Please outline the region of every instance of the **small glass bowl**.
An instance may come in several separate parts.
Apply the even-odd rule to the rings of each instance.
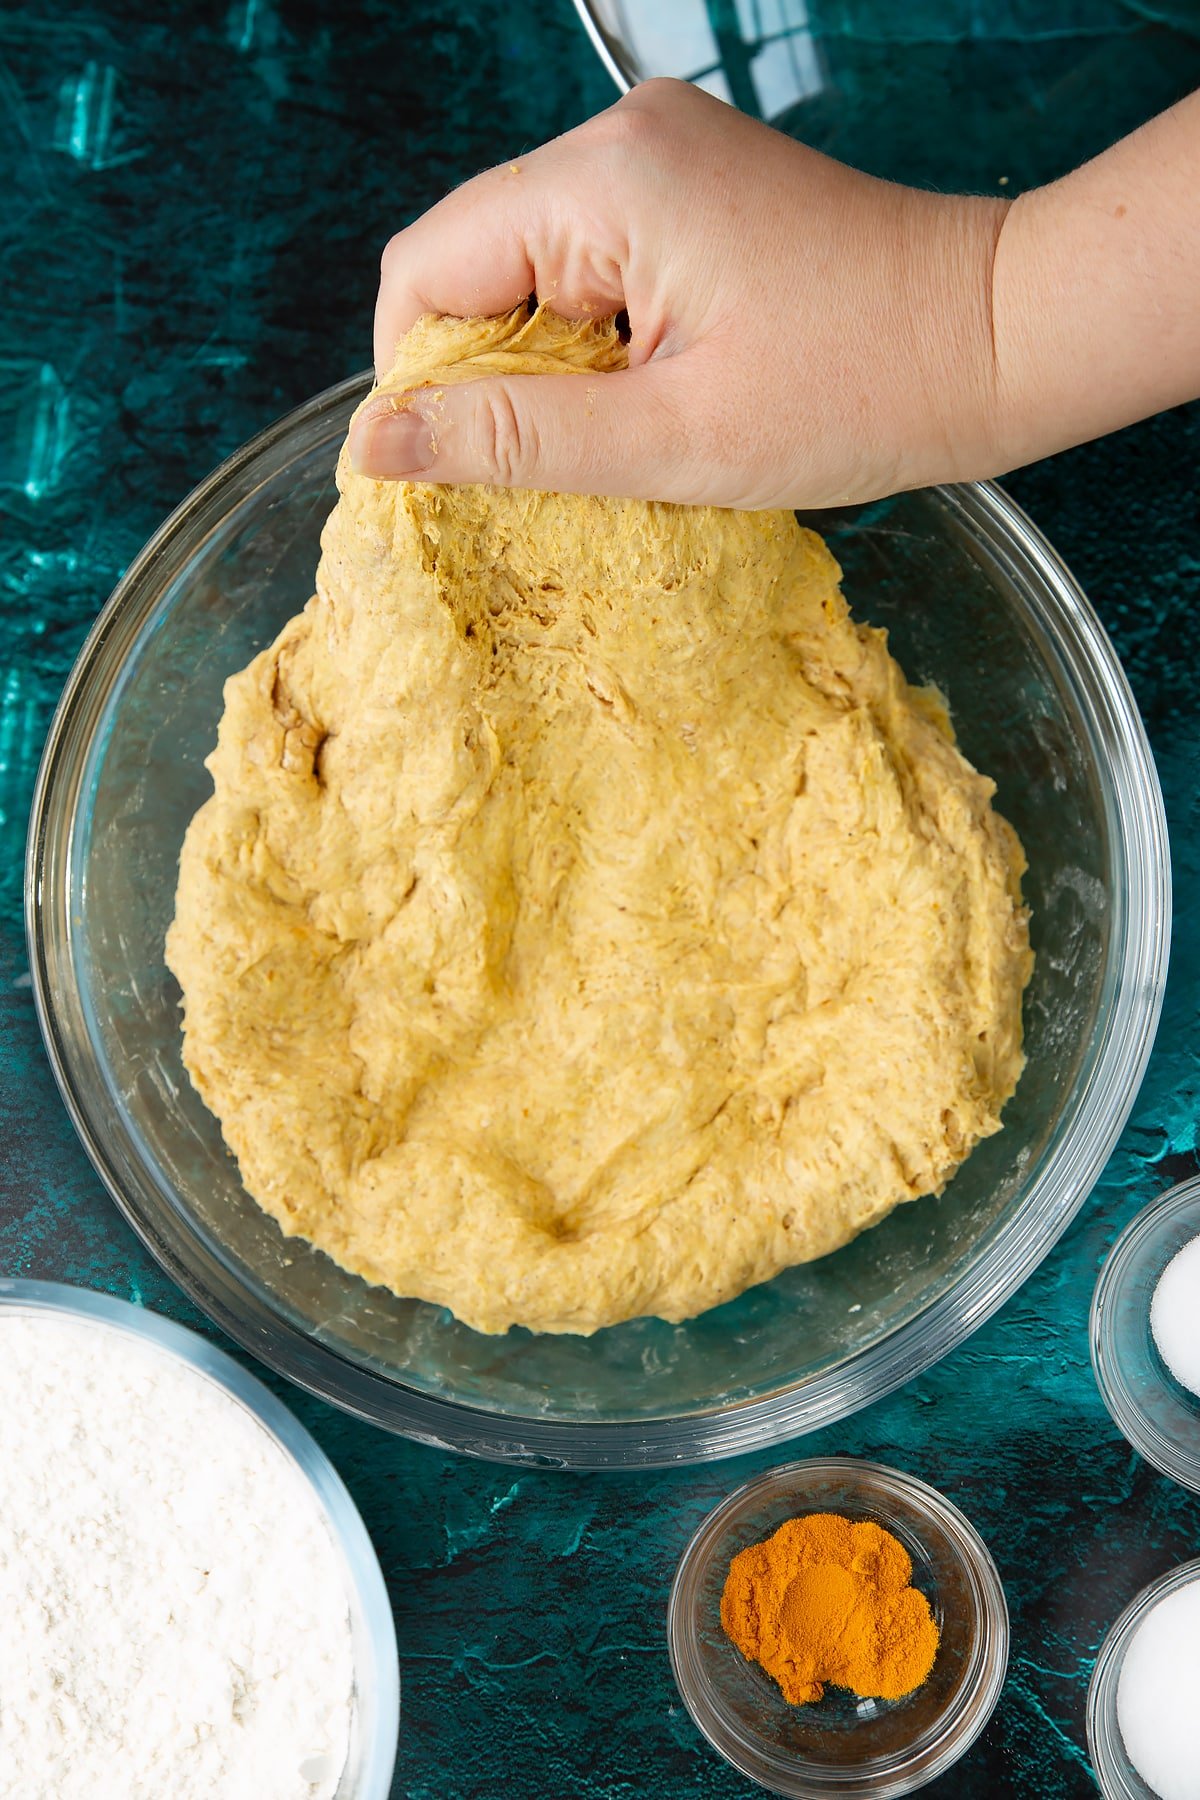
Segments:
[[[736,1490],[710,1515],[688,1545],[675,1576],[668,1611],[669,1652],[678,1689],[695,1724],[724,1758],[763,1787],[796,1800],[819,1800],[830,1795],[888,1800],[928,1783],[954,1763],[982,1731],[998,1700],[1008,1663],[1009,1621],[1003,1589],[988,1549],[964,1516],[938,1492],[911,1476],[869,1461],[834,1458],[802,1460],[771,1471]],[[719,1607],[730,1562],[739,1551],[766,1538],[788,1519],[811,1512],[832,1512],[877,1523],[901,1539],[913,1561],[913,1584],[927,1596],[941,1639],[932,1671],[923,1686],[899,1701],[861,1700],[844,1690],[829,1687],[820,1702],[797,1706],[785,1701],[773,1680],[725,1637]]]
[[[1145,1587],[1121,1613],[1101,1646],[1089,1684],[1086,1708],[1086,1727],[1090,1761],[1105,1800],[1159,1800],[1155,1793],[1132,1766],[1120,1732],[1117,1709],[1119,1685],[1125,1656],[1136,1632],[1153,1607],[1171,1593],[1200,1578],[1200,1558],[1185,1563]]]
[[[348,1755],[334,1800],[389,1800],[396,1755],[400,1704],[398,1654],[390,1601],[372,1543],[354,1503],[331,1462],[302,1425],[280,1401],[229,1356],[187,1328],[127,1302],[70,1285],[34,1280],[0,1278],[0,1310],[53,1311],[104,1329],[121,1331],[183,1362],[216,1385],[254,1417],[294,1465],[310,1489],[341,1560],[351,1628],[354,1689]]]
[[[1182,1386],[1168,1370],[1153,1339],[1149,1311],[1156,1284],[1173,1256],[1200,1233],[1200,1177],[1195,1177],[1168,1191],[1134,1219],[1117,1240],[1102,1269],[1094,1293],[1090,1321],[1091,1358],[1101,1397],[1122,1435],[1154,1467],[1193,1492],[1200,1492],[1200,1399]]]

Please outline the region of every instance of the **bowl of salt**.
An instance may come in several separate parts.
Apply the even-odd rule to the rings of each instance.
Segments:
[[[1092,1363],[1102,1399],[1121,1433],[1150,1464],[1191,1491],[1200,1493],[1200,1175],[1166,1192],[1134,1220],[1117,1240],[1102,1269],[1093,1298],[1090,1326]]]
[[[1200,1559],[1178,1567],[1145,1588],[1124,1610],[1103,1643],[1094,1668],[1087,1697],[1087,1733],[1090,1759],[1105,1800],[1195,1800],[1200,1793],[1200,1766],[1197,1762],[1195,1700],[1200,1687]]]

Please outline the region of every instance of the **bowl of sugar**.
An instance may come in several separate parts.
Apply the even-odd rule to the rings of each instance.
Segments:
[[[1194,1492],[1200,1492],[1200,1176],[1169,1190],[1133,1220],[1117,1240],[1102,1269],[1093,1298],[1090,1326],[1092,1363],[1101,1396],[1120,1432],[1155,1468]]]
[[[1103,1643],[1094,1668],[1087,1699],[1087,1734],[1091,1761],[1105,1800],[1194,1800],[1200,1792],[1200,1761],[1197,1750],[1196,1696],[1200,1689],[1200,1559],[1178,1567],[1145,1588],[1124,1610]]]

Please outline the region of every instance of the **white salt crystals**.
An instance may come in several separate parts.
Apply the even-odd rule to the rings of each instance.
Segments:
[[[1135,1632],[1124,1657],[1118,1685],[1117,1718],[1126,1753],[1143,1780],[1161,1800],[1200,1800],[1200,1754],[1197,1749],[1197,1702],[1200,1695],[1200,1577],[1168,1594],[1153,1607]]]
[[[1159,1279],[1152,1298],[1150,1314],[1151,1331],[1160,1356],[1175,1379],[1194,1394],[1200,1396],[1200,1239],[1199,1235],[1185,1245],[1170,1261]]]
[[[351,1628],[341,1558],[315,1495],[297,1465],[253,1415],[216,1382],[166,1350],[112,1326],[55,1311],[0,1309],[0,1800],[334,1800],[348,1755],[353,1691]]]

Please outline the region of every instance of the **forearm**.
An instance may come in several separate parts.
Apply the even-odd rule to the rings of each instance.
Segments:
[[[993,273],[997,472],[1095,437],[1200,395],[1200,94],[1195,94],[1061,181],[1023,196],[1010,208],[998,240]]]

